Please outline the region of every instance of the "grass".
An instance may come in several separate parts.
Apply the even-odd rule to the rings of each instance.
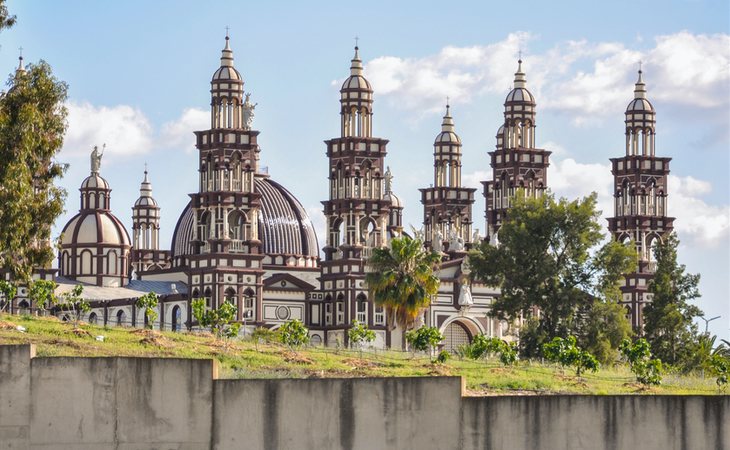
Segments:
[[[564,373],[558,368],[532,361],[520,361],[515,367],[503,367],[497,360],[478,361],[451,359],[445,364],[434,364],[425,356],[414,357],[408,353],[393,351],[367,351],[361,359],[357,351],[322,348],[309,348],[294,352],[275,344],[256,344],[248,340],[239,340],[226,344],[217,341],[206,333],[151,332],[137,329],[111,327],[107,328],[85,324],[80,325],[81,332],[75,332],[71,324],[61,322],[54,318],[0,314],[0,344],[35,343],[37,356],[45,357],[62,356],[108,356],[209,358],[219,360],[221,378],[290,378],[432,376],[452,375],[465,377],[469,395],[548,394],[644,394],[709,395],[718,393],[714,379],[695,376],[665,375],[662,386],[644,388],[637,384],[631,372],[624,366],[602,368],[596,373],[587,373],[578,378],[569,370]],[[26,333],[16,330],[17,325],[25,327]],[[105,336],[103,341],[96,341],[96,336]]]

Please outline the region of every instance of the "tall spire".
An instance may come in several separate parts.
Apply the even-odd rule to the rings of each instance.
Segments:
[[[454,132],[454,124],[453,119],[450,114],[450,109],[449,100],[447,96],[446,112],[443,118],[442,127],[442,132]]]
[[[516,74],[515,72],[514,87],[515,89],[524,88],[526,87],[526,79],[525,74],[522,69],[522,60],[521,57],[518,61],[518,66]]]
[[[226,27],[225,47],[222,51],[221,60],[221,66],[233,66],[233,52],[231,48],[229,43],[230,39],[228,31],[228,27]]]
[[[19,46],[19,62],[18,67],[16,70],[16,77],[22,74],[25,74],[26,72],[24,65],[24,59],[22,53],[23,48]]]
[[[147,165],[145,162],[144,178],[140,186],[140,197],[151,197],[152,192],[152,188],[151,184],[148,179],[148,174]]]
[[[351,61],[351,76],[361,76],[363,73],[363,67],[362,62],[359,56],[359,47],[356,45],[354,48],[355,52],[352,60]]]
[[[634,93],[635,95],[634,99],[643,99],[647,98],[646,91],[646,87],[643,78],[642,63],[640,60],[639,64],[638,77],[637,83],[636,81]]]

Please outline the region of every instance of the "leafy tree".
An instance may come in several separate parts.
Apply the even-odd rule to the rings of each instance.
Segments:
[[[11,28],[15,24],[16,20],[16,16],[10,15],[6,5],[6,0],[0,0],[0,31],[7,28]]]
[[[0,280],[0,291],[3,295],[3,301],[0,307],[0,312],[2,312],[12,301],[15,297],[17,293],[17,287],[13,282],[4,280]]]
[[[279,329],[280,336],[283,343],[293,350],[305,345],[309,342],[309,331],[300,320],[294,319],[283,324]]]
[[[207,309],[205,298],[200,298],[191,300],[191,307],[193,311],[193,316],[197,321],[199,326],[206,328],[210,328],[217,340],[222,337],[231,338],[237,336],[240,329],[240,323],[235,322],[237,311],[236,306],[229,302],[225,302],[217,309]]]
[[[58,301],[54,293],[57,285],[54,281],[48,280],[37,280],[30,283],[29,293],[29,297],[37,309],[44,310],[52,306]]]
[[[414,351],[419,351],[432,353],[432,349],[440,343],[445,337],[440,333],[436,327],[421,326],[420,328],[406,332],[405,337],[408,343]]]
[[[374,341],[376,337],[375,332],[372,330],[368,329],[367,325],[356,320],[352,322],[352,327],[348,331],[348,336],[350,344],[358,348],[360,352],[360,357],[362,357],[362,348],[364,343],[369,343]]]
[[[501,347],[499,351],[499,359],[502,364],[506,366],[510,366],[515,364],[518,359],[518,347],[516,343],[512,342],[508,343],[503,340]]]
[[[698,286],[700,278],[698,274],[685,274],[685,266],[677,263],[677,248],[680,242],[673,232],[655,247],[655,257],[657,264],[653,280],[649,283],[649,290],[653,295],[651,302],[644,308],[644,336],[651,346],[652,353],[666,363],[691,369],[692,353],[696,347],[698,336],[697,326],[692,319],[703,314],[698,307],[689,303],[700,296]]]
[[[483,334],[479,334],[474,337],[471,343],[460,346],[459,350],[464,357],[475,360],[494,354],[498,353],[502,347],[503,343],[501,339],[494,337],[488,337]]]
[[[727,357],[720,354],[714,354],[710,359],[710,366],[711,370],[717,377],[716,382],[720,390],[724,392],[727,387],[729,382],[730,372],[730,358]]]
[[[62,146],[66,125],[66,114],[67,85],[54,77],[48,64],[42,61],[36,64],[29,64],[24,72],[19,71],[9,79],[7,92],[0,97],[0,206],[0,269],[8,271],[13,279],[23,283],[30,283],[33,267],[48,267],[53,259],[53,250],[50,244],[51,225],[62,212],[66,191],[53,183],[65,173],[66,165],[56,162],[55,158]],[[8,15],[3,3],[0,7],[0,28],[13,20]]]
[[[368,261],[370,271],[366,277],[371,296],[376,304],[385,308],[389,331],[395,329],[395,322],[404,330],[410,329],[421,311],[429,305],[431,297],[437,293],[439,282],[438,277],[434,273],[434,268],[439,264],[441,257],[438,253],[425,250],[421,241],[405,235],[391,240],[390,248],[373,248],[373,252]]]
[[[255,344],[256,349],[258,352],[258,345],[262,342],[266,343],[281,342],[279,336],[277,332],[265,327],[256,327],[251,334],[251,337]]]
[[[58,305],[63,311],[70,311],[72,314],[74,326],[77,327],[83,314],[88,313],[91,309],[89,302],[81,296],[83,292],[83,285],[75,285],[72,290],[61,295]]]
[[[566,367],[574,367],[576,371],[576,375],[579,376],[586,370],[594,372],[598,370],[599,365],[598,361],[591,353],[584,350],[577,346],[575,336],[570,336],[566,339],[555,337],[551,342],[543,344],[543,355],[551,362],[559,363],[563,369]]]
[[[623,341],[620,347],[620,351],[622,355],[628,362],[632,371],[636,376],[637,381],[645,385],[659,385],[661,382],[662,363],[660,359],[652,358],[649,342],[642,338],[637,340],[633,343],[627,339]]]
[[[540,318],[533,321],[530,328],[521,330],[520,340],[526,339],[530,346],[522,345],[522,351],[528,356],[538,356],[542,343],[556,337],[564,337],[575,333],[578,310],[591,304],[592,299],[601,296],[606,287],[616,283],[622,274],[635,263],[635,254],[624,246],[611,242],[597,248],[603,238],[596,203],[596,193],[582,199],[571,201],[562,198],[556,201],[552,194],[534,198],[518,195],[499,231],[499,248],[485,242],[470,253],[472,276],[481,281],[501,288],[501,294],[492,305],[491,315],[501,320],[510,320],[521,316],[530,318],[536,306],[540,311]]]
[[[136,307],[144,309],[145,318],[146,320],[145,327],[151,329],[154,327],[154,321],[158,318],[158,313],[156,309],[158,306],[158,296],[154,292],[150,292],[138,298],[136,303]]]
[[[619,357],[618,349],[623,340],[633,337],[633,330],[625,308],[616,301],[610,300],[595,299],[580,321],[576,325],[579,345],[595,356],[602,365],[609,365],[615,363]]]

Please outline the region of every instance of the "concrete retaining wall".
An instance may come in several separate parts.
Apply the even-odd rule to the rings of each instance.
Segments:
[[[20,449],[387,449],[658,449],[730,449],[730,396],[564,396],[463,398],[460,377],[420,378],[272,380],[216,380],[215,364],[208,360],[113,358],[34,358],[31,346],[0,346],[0,448]]]

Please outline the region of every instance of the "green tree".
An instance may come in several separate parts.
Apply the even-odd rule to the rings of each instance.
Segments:
[[[710,371],[717,377],[716,382],[720,391],[725,391],[729,383],[730,371],[730,358],[727,357],[720,354],[713,354],[710,359]]]
[[[636,376],[637,381],[645,385],[658,385],[661,383],[662,363],[660,359],[654,358],[652,356],[649,343],[645,339],[641,338],[632,343],[629,339],[623,341],[620,347],[620,352],[629,364],[631,370]]]
[[[376,337],[375,332],[372,330],[368,329],[367,325],[356,320],[352,322],[352,326],[348,331],[348,336],[350,345],[358,348],[362,359],[362,351],[363,345],[374,341]]]
[[[193,316],[197,321],[199,326],[205,328],[210,328],[216,339],[227,338],[231,338],[237,336],[240,329],[240,323],[235,322],[237,311],[236,306],[229,302],[223,302],[218,309],[207,309],[205,298],[200,298],[191,300],[191,307],[193,312]]]
[[[48,64],[42,61],[37,64],[29,64],[24,71],[19,71],[8,82],[8,91],[0,97],[0,206],[0,270],[6,270],[11,274],[11,278],[23,283],[30,283],[33,267],[48,267],[53,259],[53,250],[50,243],[51,225],[62,212],[66,191],[53,183],[65,173],[66,166],[57,162],[55,158],[62,146],[66,125],[67,110],[64,105],[67,97],[67,85],[54,77]],[[3,4],[0,8],[0,27],[9,20]]]
[[[589,352],[581,349],[577,344],[575,336],[568,336],[567,340],[556,336],[551,342],[543,344],[543,355],[551,362],[559,363],[562,368],[569,367],[574,367],[576,371],[576,375],[580,376],[584,371],[589,370],[593,372],[597,371],[599,366],[598,360]]]
[[[279,329],[280,336],[283,343],[291,349],[295,350],[309,342],[309,331],[300,320],[295,319],[285,322]]]
[[[677,263],[677,248],[680,242],[673,232],[655,247],[656,270],[653,279],[649,285],[649,292],[653,295],[651,302],[644,309],[644,336],[649,343],[653,354],[668,364],[691,371],[692,355],[697,345],[698,337],[697,325],[692,321],[696,317],[702,315],[701,309],[689,302],[701,296],[698,287],[700,278],[698,274],[685,274],[685,266]]]
[[[157,294],[153,292],[150,292],[138,298],[136,302],[136,307],[139,308],[144,309],[145,321],[145,327],[149,329],[153,329],[154,325],[154,321],[158,318],[158,313],[156,309],[158,306],[158,298]]]
[[[420,328],[406,332],[405,337],[408,343],[414,351],[429,352],[430,356],[433,352],[433,348],[437,346],[445,337],[440,333],[436,327],[422,326]]]
[[[77,327],[83,315],[91,310],[89,302],[82,297],[83,291],[83,285],[75,285],[72,290],[61,295],[59,300],[58,305],[62,311],[69,311],[72,315],[74,327]]]
[[[491,315],[501,320],[510,320],[522,316],[529,319],[535,307],[540,309],[540,318],[526,324],[530,326],[521,330],[520,337],[523,353],[528,356],[539,356],[541,344],[555,337],[565,337],[576,332],[577,311],[590,307],[593,299],[602,297],[604,289],[618,282],[620,275],[635,264],[635,254],[624,246],[611,242],[599,247],[603,237],[596,204],[596,194],[572,202],[563,198],[556,200],[551,194],[535,198],[518,195],[499,231],[499,248],[485,242],[469,254],[474,279],[502,288],[501,294],[492,305]]]
[[[30,283],[29,294],[29,298],[38,310],[45,310],[53,305],[58,301],[54,293],[57,285],[54,281],[48,280],[37,280]]]
[[[0,31],[7,28],[11,28],[15,24],[16,20],[16,16],[10,15],[6,5],[6,0],[0,0]]]
[[[499,351],[499,359],[501,363],[505,366],[509,366],[513,365],[517,362],[518,358],[518,347],[516,343],[503,341]]]
[[[441,257],[437,253],[425,250],[421,241],[405,235],[391,240],[390,247],[386,248],[373,248],[372,256],[368,259],[369,273],[365,276],[371,296],[376,304],[385,308],[389,331],[394,329],[396,323],[405,331],[411,328],[417,316],[430,304],[431,296],[436,294],[439,284],[439,279],[434,273],[434,269],[440,262]]]
[[[624,339],[630,339],[633,335],[633,330],[625,309],[623,306],[612,300],[595,299],[578,324],[576,333],[579,338],[579,344],[598,359],[602,365],[609,365],[615,363],[619,357],[619,348]]]
[[[4,311],[7,306],[11,304],[17,293],[17,287],[12,281],[0,280],[0,291],[3,295],[3,300],[1,305],[0,303],[0,312]]]

